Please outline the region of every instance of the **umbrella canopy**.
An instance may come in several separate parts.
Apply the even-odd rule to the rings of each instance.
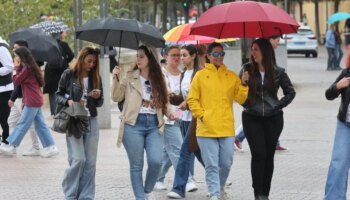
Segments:
[[[190,31],[193,24],[194,23],[190,23],[181,25],[175,27],[170,30],[163,36],[167,43],[178,44],[193,44],[200,43],[198,44],[205,43],[210,43],[215,41],[215,38],[205,36],[197,35],[190,35]]]
[[[27,42],[28,44],[28,48],[30,49],[33,56],[36,60],[37,61],[45,61],[54,64],[61,64],[61,55],[57,41],[52,37],[47,35],[40,30],[39,29],[23,28],[25,29],[20,29],[15,32],[14,32],[9,35],[10,45],[11,46],[13,46],[14,42],[15,42],[19,40],[23,40]]]
[[[232,38],[228,39],[216,39],[216,38],[199,35],[190,35],[190,30],[194,23],[190,23],[181,25],[175,27],[170,30],[163,36],[167,43],[172,44],[203,44],[215,42],[228,42],[236,40]]]
[[[328,24],[332,24],[336,22],[350,18],[350,14],[346,12],[338,12],[334,14],[328,18],[327,22]]]
[[[154,26],[138,22],[137,20],[127,19],[120,19],[112,17],[106,17],[108,18],[90,20],[81,26],[75,33],[78,39],[84,40],[99,44],[103,46],[116,46],[128,48],[133,49],[137,49],[141,42],[151,45],[155,47],[163,47],[165,42],[162,35]]]
[[[240,37],[242,38],[266,37],[298,32],[299,24],[284,11],[272,4],[250,1],[238,1],[229,3],[221,4],[211,8],[201,15],[192,27],[191,34],[203,35],[211,37],[220,38]]]
[[[69,30],[69,27],[65,24],[62,22],[49,21],[44,21],[33,25],[29,28],[40,29],[44,32],[50,35],[52,34],[59,33],[64,31]]]

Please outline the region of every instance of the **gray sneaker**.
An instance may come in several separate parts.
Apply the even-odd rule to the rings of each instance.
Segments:
[[[43,149],[41,153],[41,157],[46,158],[52,157],[58,155],[59,153],[59,152],[56,146],[54,145],[44,148]]]
[[[37,149],[33,147],[31,147],[28,151],[23,153],[22,155],[25,156],[40,156],[40,149]]]

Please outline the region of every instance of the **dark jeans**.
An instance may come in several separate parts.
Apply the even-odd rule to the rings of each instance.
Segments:
[[[11,108],[8,106],[8,102],[11,96],[12,91],[8,91],[4,92],[0,92],[0,124],[3,131],[2,134],[2,142],[6,144],[8,144],[8,142],[6,141],[9,135],[9,129],[8,120],[7,122],[10,112]]]
[[[181,147],[180,156],[178,161],[178,165],[176,168],[173,186],[172,191],[177,193],[178,194],[183,197],[185,197],[186,187],[186,186],[191,168],[193,168],[194,158],[193,154],[194,155],[195,155],[200,163],[204,166],[204,164],[202,160],[200,151],[192,152],[189,149],[190,127],[190,123],[188,123],[184,122],[184,130],[186,130],[185,135],[185,137],[183,143]]]
[[[331,70],[336,68],[338,66],[335,66],[336,58],[336,53],[334,48],[327,48],[328,57],[327,64],[327,70]]]
[[[56,97],[55,93],[49,93],[49,97],[50,111],[51,115],[55,115],[57,103],[56,101]]]
[[[262,195],[269,196],[269,195],[274,167],[274,162],[275,148],[279,137],[282,131],[283,127],[283,111],[275,115],[271,116],[256,116],[248,114],[245,112],[242,113],[243,130],[244,130],[251,152],[252,157],[251,162],[251,170],[254,193],[255,196]]]

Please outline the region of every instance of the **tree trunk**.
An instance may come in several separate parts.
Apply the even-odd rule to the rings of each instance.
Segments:
[[[157,11],[158,5],[157,7],[158,1],[159,0],[154,0],[153,9],[153,13],[152,20],[151,21],[152,25],[156,26]]]
[[[336,13],[340,10],[339,9],[340,0],[334,0],[334,13]],[[335,29],[338,33],[339,31],[339,22],[336,22],[335,25]]]
[[[178,25],[178,20],[177,11],[176,2],[172,1],[171,3],[172,11],[172,16],[171,14],[172,18],[172,27],[174,27]]]
[[[298,14],[300,14],[299,17],[300,21],[302,21],[303,17],[303,0],[298,0],[299,8],[300,13]]]
[[[168,2],[167,0],[163,0],[162,8],[163,12],[162,17],[162,32],[164,35],[167,31],[167,17],[168,13],[167,12]]]
[[[201,3],[202,8],[203,12],[204,13],[207,9],[205,5],[205,0],[202,0]]]
[[[319,17],[319,0],[313,0],[315,5],[315,26],[316,36],[318,39],[318,43],[321,44],[320,32]]]

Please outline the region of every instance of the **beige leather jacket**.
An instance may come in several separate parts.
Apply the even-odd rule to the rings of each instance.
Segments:
[[[124,98],[125,100],[123,108],[120,118],[121,120],[118,133],[117,146],[119,147],[121,146],[124,130],[124,124],[126,123],[130,125],[135,125],[142,103],[142,99],[143,93],[140,81],[140,70],[133,70],[126,73],[126,77],[119,81],[115,78],[113,79],[111,96],[113,101],[117,102],[122,101]],[[172,111],[169,103],[167,107],[167,113],[162,113],[162,109],[157,109],[158,126],[160,129],[160,133],[163,134],[164,122],[163,118],[164,114],[169,115]]]

